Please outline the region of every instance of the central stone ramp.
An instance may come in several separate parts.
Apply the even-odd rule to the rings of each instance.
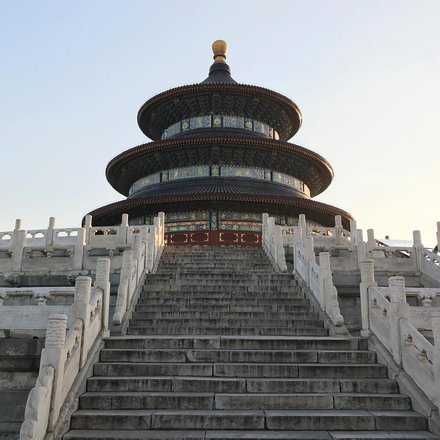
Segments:
[[[396,383],[388,378],[386,367],[377,363],[375,353],[366,350],[366,341],[357,338],[328,336],[327,331],[312,310],[304,293],[292,277],[274,272],[261,248],[166,248],[157,274],[149,275],[126,336],[108,338],[87,385],[87,391],[80,399],[80,409],[73,415],[71,429],[64,439],[230,439],[431,439],[437,437],[427,432],[426,419],[413,411],[409,397],[400,394]]]

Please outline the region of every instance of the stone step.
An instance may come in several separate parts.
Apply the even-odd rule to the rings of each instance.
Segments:
[[[22,421],[16,422],[1,422],[0,420],[0,440],[19,440],[20,434],[20,430],[22,423]]]
[[[294,320],[290,319],[254,319],[250,318],[234,319],[219,319],[211,318],[203,319],[199,318],[185,319],[165,319],[130,319],[130,328],[155,326],[170,327],[178,326],[187,327],[221,327],[226,326],[229,328],[243,328],[250,327],[255,329],[257,325],[261,328],[269,327],[290,328],[323,328],[323,323],[319,321],[310,312],[309,319]]]
[[[312,329],[307,326],[303,327],[224,327],[178,326],[142,326],[136,327],[130,326],[128,329],[128,335],[179,335],[183,334],[190,335],[237,335],[254,336],[258,335],[277,336],[281,335],[292,336],[312,335],[319,336],[324,336],[328,334],[327,329],[317,327]]]
[[[438,439],[439,437],[426,431],[412,431],[408,432],[396,431],[321,431],[231,431],[204,430],[198,431],[180,430],[176,431],[160,430],[137,431],[131,430],[110,430],[72,430],[63,438],[71,440],[118,440],[122,439],[133,440],[173,440],[177,439],[186,440],[204,440],[208,439],[215,440],[237,439],[258,440],[302,440],[306,439],[311,440],[367,440],[371,439],[380,440],[403,440],[407,439],[412,440],[425,440]]]
[[[365,340],[356,338],[336,337],[315,337],[311,336],[301,337],[291,337],[287,336],[279,337],[258,336],[254,337],[222,336],[180,336],[147,336],[143,337],[127,336],[112,337],[105,339],[105,344],[106,348],[120,349],[169,348],[197,348],[256,350],[308,350],[312,349],[329,350],[354,350],[359,348],[364,349],[366,348]]]
[[[200,376],[241,378],[245,377],[252,378],[264,377],[271,378],[324,378],[338,379],[359,378],[386,378],[386,366],[377,364],[343,364],[289,363],[266,363],[262,364],[248,363],[187,363],[153,362],[146,363],[138,362],[99,362],[94,365],[94,376],[117,376],[121,377],[144,376]]]
[[[144,349],[140,350],[130,349],[102,349],[100,355],[100,361],[105,362],[214,362],[248,363],[253,362],[260,363],[264,362],[279,363],[323,363],[327,364],[344,363],[374,363],[376,359],[375,353],[368,351],[346,351],[286,350],[236,350],[188,349],[181,350],[175,349]]]
[[[23,391],[11,390],[5,391],[0,391],[0,422],[22,422],[24,419],[24,412],[27,399],[29,392],[28,390]]]
[[[283,320],[297,320],[314,318],[315,320],[317,315],[309,310],[303,311],[296,311],[288,313],[281,312],[261,311],[242,312],[220,311],[210,311],[205,309],[204,311],[173,311],[171,312],[162,310],[153,312],[149,311],[137,311],[133,312],[132,317],[133,321],[149,319],[173,319],[182,320],[201,319],[205,320],[212,319],[240,320],[241,319],[265,319],[274,320],[278,319]]]
[[[137,306],[134,313],[168,313],[177,312],[184,313],[191,312],[196,314],[201,313],[219,314],[224,313],[238,313],[242,314],[251,313],[265,314],[272,313],[301,313],[310,311],[310,306],[306,300],[295,300],[296,305],[279,305],[275,304],[257,305],[233,305],[228,302],[227,304],[218,304],[211,307],[208,312],[205,304],[200,304],[196,305],[192,304],[158,304],[152,301],[148,305],[143,301]]]
[[[172,409],[189,410],[193,409],[206,410],[245,410],[304,409],[315,410],[319,409],[356,410],[411,410],[411,403],[409,397],[398,394],[349,394],[341,393],[337,394],[325,393],[236,393],[230,394],[199,392],[137,392],[87,392],[81,395],[79,404],[82,409]]]
[[[192,299],[211,300],[215,298],[216,300],[225,299],[229,299],[246,301],[257,300],[273,300],[280,300],[303,299],[304,297],[302,293],[298,292],[281,292],[241,293],[236,293],[224,291],[212,293],[210,294],[206,292],[159,292],[145,291],[141,294],[140,303],[145,299],[152,300],[166,298],[179,300],[180,298],[185,300]]]
[[[73,414],[71,425],[72,429],[93,429],[145,430],[149,429],[166,430],[174,429],[179,430],[261,430],[265,429],[274,430],[318,431],[329,430],[387,430],[392,426],[394,430],[409,431],[414,430],[418,431],[426,430],[426,421],[424,417],[412,411],[396,411],[336,410],[192,410],[99,410],[86,410],[82,409]]]
[[[371,393],[394,394],[398,393],[398,388],[396,382],[390,379],[324,379],[320,378],[308,379],[276,378],[226,378],[204,377],[140,376],[134,377],[89,377],[87,384],[87,392],[130,392],[151,391],[158,392],[162,391],[169,392],[173,391],[178,392],[249,393],[346,393]]]
[[[0,391],[22,391],[29,390],[34,387],[38,376],[38,371],[37,370],[33,371],[0,371]]]
[[[225,306],[225,305],[236,306],[245,306],[249,305],[254,306],[273,306],[274,304],[286,306],[295,306],[299,300],[304,305],[303,298],[278,298],[275,303],[274,299],[264,298],[234,298],[196,297],[191,298],[185,297],[169,297],[165,296],[156,298],[149,298],[146,296],[139,299],[138,306],[142,307],[146,307],[150,305],[159,305],[163,304],[168,305],[174,305],[178,304],[210,307],[218,305]]]

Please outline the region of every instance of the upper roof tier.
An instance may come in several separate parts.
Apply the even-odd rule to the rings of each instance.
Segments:
[[[226,61],[227,44],[220,39],[213,43],[214,61],[210,69],[208,78],[197,84],[178,87],[163,92],[149,99],[140,109],[138,113],[138,124],[143,133],[153,140],[160,140],[165,130],[172,125],[189,118],[197,116],[217,115],[228,115],[239,116],[262,122],[273,128],[278,134],[280,140],[288,140],[297,132],[301,125],[302,117],[299,109],[294,102],[282,95],[266,88],[238,83],[231,77],[230,69]]]

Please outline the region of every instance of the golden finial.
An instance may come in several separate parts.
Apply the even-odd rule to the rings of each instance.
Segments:
[[[213,59],[214,58],[215,62],[220,63],[225,63],[226,61],[226,55],[228,47],[227,43],[223,40],[217,40],[212,43],[212,48],[214,55]]]

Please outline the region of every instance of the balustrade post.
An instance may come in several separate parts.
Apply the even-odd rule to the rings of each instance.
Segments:
[[[284,247],[283,244],[283,240],[281,226],[275,226],[275,235],[277,254],[277,264],[282,273],[287,271],[287,267]]]
[[[95,287],[102,289],[103,292],[102,297],[102,325],[103,337],[108,337],[110,333],[109,332],[109,313],[110,291],[110,283],[109,279],[110,269],[110,259],[106,258],[98,258],[97,261]]]
[[[66,356],[65,346],[67,322],[67,316],[62,314],[51,314],[48,319],[48,326],[46,332],[45,347],[42,351],[41,355],[40,370],[46,366],[52,366],[54,369],[54,376],[51,403],[51,408],[49,416],[48,431],[52,431],[57,421],[63,401],[63,392],[64,371]]]
[[[335,218],[335,236],[336,244],[341,244],[342,232],[343,228],[342,223],[342,218],[340,215],[336,215]]]
[[[371,334],[369,319],[369,295],[368,291],[369,287],[376,287],[377,283],[375,282],[374,269],[374,264],[372,260],[366,260],[359,263],[361,276],[360,290],[361,312],[361,318],[362,322],[361,335],[363,337],[369,337]]]
[[[161,249],[164,245],[164,241],[165,225],[165,213],[161,211],[161,212],[158,213],[160,229],[159,232],[160,233],[159,240],[159,245]]]
[[[46,229],[45,240],[45,246],[53,246],[54,242],[54,234],[55,224],[56,222],[55,217],[50,217],[49,219],[49,223],[47,231]]]
[[[434,393],[435,399],[434,403],[440,408],[440,310],[436,309],[431,309],[431,314],[432,330],[434,342],[433,347],[433,361],[434,383],[435,388]]]
[[[304,214],[300,214],[299,217],[298,224],[301,229],[302,238],[304,239],[308,236],[306,220],[306,216]]]
[[[307,286],[311,286],[310,285],[309,271],[310,261],[315,261],[314,244],[314,242],[313,237],[309,236],[308,236],[303,239],[304,246],[305,268],[305,278],[307,279],[303,280],[306,282]]]
[[[330,264],[330,254],[327,252],[320,252],[319,255],[319,266],[320,270],[319,279],[319,284],[320,296],[319,301],[323,309],[328,313],[328,299],[325,295],[325,282],[326,278],[332,279],[332,276]]]
[[[413,243],[415,258],[415,262],[417,270],[420,271],[420,251],[423,250],[423,246],[421,236],[421,231],[419,230],[414,230],[413,233]]]
[[[75,289],[74,300],[71,311],[71,320],[68,327],[72,328],[77,319],[81,319],[83,323],[83,333],[80,364],[81,368],[84,366],[87,356],[86,352],[88,344],[85,342],[88,335],[88,330],[90,326],[90,307],[91,287],[92,281],[90,277],[80,276],[75,279]]]
[[[367,251],[371,251],[377,247],[375,238],[374,233],[374,229],[368,229],[367,232]]]
[[[11,248],[13,249],[17,241],[18,237],[18,233],[22,228],[22,220],[20,219],[16,219],[15,222],[15,224],[13,232],[11,239]]]
[[[363,240],[363,233],[362,229],[357,229],[355,235],[356,252],[357,256],[358,264],[360,270],[360,263],[367,260],[367,245]]]
[[[74,269],[77,270],[81,270],[83,266],[84,248],[86,243],[87,235],[86,228],[80,228],[78,231],[78,235],[77,235],[75,243],[74,256]]]
[[[92,227],[92,216],[90,215],[86,215],[84,224],[84,228],[86,232],[85,237],[85,244],[87,245],[89,244],[91,240],[90,235],[90,230]]]
[[[263,213],[262,216],[262,242],[264,246],[264,243],[267,247],[267,226],[269,214],[267,213]]]
[[[16,237],[16,240],[13,246],[12,253],[12,271],[16,272],[20,271],[22,267],[23,252],[27,241],[26,235],[26,231],[22,230],[18,230]]]
[[[410,311],[408,303],[406,301],[406,291],[404,278],[400,276],[390,277],[389,280],[391,310],[390,323],[390,337],[393,359],[397,364],[401,364],[402,357],[401,348],[400,321],[404,318],[410,321]]]
[[[353,245],[355,245],[357,241],[356,242],[357,236],[356,237],[357,228],[357,224],[355,220],[350,220],[350,225],[351,243]]]
[[[128,240],[127,241],[128,235],[128,214],[124,213],[123,215],[122,213],[121,224],[119,230],[119,243],[122,244],[127,244]]]

